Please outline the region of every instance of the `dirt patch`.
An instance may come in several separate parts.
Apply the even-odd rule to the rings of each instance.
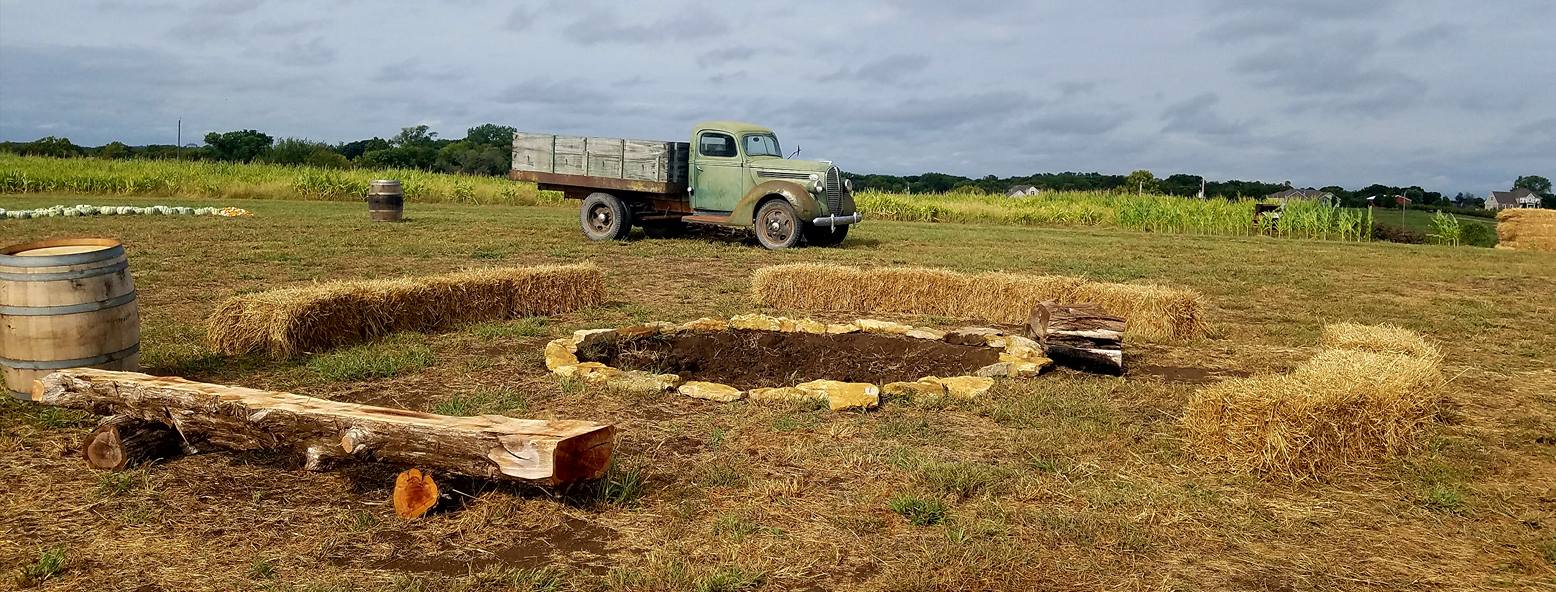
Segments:
[[[1215,370],[1206,368],[1150,365],[1131,366],[1126,374],[1130,377],[1155,377],[1169,383],[1198,384],[1209,384],[1236,377],[1248,377],[1250,373],[1230,370]]]
[[[720,332],[652,336],[601,344],[579,351],[579,360],[601,362],[618,369],[680,374],[682,379],[723,383],[741,389],[786,386],[822,379],[881,384],[899,381],[913,381],[926,376],[961,376],[998,361],[999,351],[994,348],[956,345],[926,339],[859,333],[835,335],[738,330]]]

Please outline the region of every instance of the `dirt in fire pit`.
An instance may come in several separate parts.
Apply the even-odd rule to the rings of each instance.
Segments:
[[[860,333],[832,335],[735,330],[714,333],[686,333],[670,336],[655,336],[594,345],[579,351],[580,360],[601,362],[618,369],[678,374],[684,380],[718,382],[742,389],[785,386],[821,379],[880,384],[899,381],[913,381],[926,376],[963,376],[998,361],[998,349],[957,345],[923,339]]]

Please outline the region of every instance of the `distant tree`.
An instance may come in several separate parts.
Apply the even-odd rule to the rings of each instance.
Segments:
[[[82,156],[83,148],[74,144],[67,138],[48,136],[22,145],[19,151],[22,155],[45,156],[63,158]]]
[[[1541,176],[1519,176],[1511,188],[1516,189],[1523,188],[1542,196],[1550,195],[1552,190],[1552,183],[1548,178]]]
[[[414,126],[402,128],[400,132],[390,139],[390,143],[396,147],[417,146],[428,146],[436,143],[437,132],[429,132],[429,126],[425,125]]]
[[[356,161],[359,166],[375,168],[411,168],[429,170],[435,166],[438,155],[438,149],[428,146],[406,145],[370,151],[366,153]]]
[[[213,149],[219,159],[234,162],[247,162],[251,161],[268,150],[274,141],[272,137],[255,130],[242,130],[222,133],[210,132],[204,138],[205,143]]]
[[[263,161],[274,164],[301,165],[331,168],[345,168],[351,164],[346,157],[338,153],[330,145],[299,138],[284,138],[274,144],[272,148],[259,158]]]
[[[511,150],[514,135],[517,130],[513,127],[487,123],[468,129],[464,141],[474,145],[495,147],[500,149]]]
[[[1191,197],[1199,194],[1203,177],[1197,175],[1183,174],[1174,174],[1162,180],[1158,185],[1164,194]]]
[[[114,160],[128,158],[132,156],[132,151],[128,146],[121,142],[117,141],[113,141],[99,148],[96,153],[97,157],[105,159]]]
[[[387,149],[392,147],[389,141],[377,137],[369,139],[355,141],[338,145],[335,148],[336,151],[349,159],[355,160],[370,151]]]
[[[510,149],[503,149],[495,146],[475,144],[465,140],[447,145],[438,150],[435,168],[440,171],[480,175],[503,175],[511,168]]]
[[[1135,170],[1125,177],[1123,190],[1128,191],[1142,191],[1146,193],[1158,193],[1160,190],[1158,182],[1151,170]]]

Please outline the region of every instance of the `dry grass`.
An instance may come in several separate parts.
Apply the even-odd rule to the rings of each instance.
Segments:
[[[1125,318],[1128,338],[1155,341],[1180,341],[1202,336],[1206,329],[1203,298],[1195,291],[1148,284],[1107,283],[1056,275],[1030,275],[995,272],[966,274],[940,269],[909,267],[860,268],[827,264],[792,264],[759,268],[752,277],[752,291],[759,302],[775,308],[864,313],[905,313],[962,318],[977,318],[999,323],[1024,323],[1038,303],[1049,299],[1063,303],[1096,303],[1109,313]]]
[[[1183,421],[1195,452],[1201,457],[1240,470],[1250,470],[1269,477],[1299,481],[1321,478],[1349,465],[1394,456],[1413,450],[1419,433],[1436,412],[1444,381],[1439,365],[1441,356],[1436,348],[1414,333],[1394,326],[1369,326],[1344,323],[1325,327],[1322,339],[1324,350],[1288,374],[1226,380],[1199,391],[1189,400]]]
[[[471,322],[562,313],[600,304],[604,297],[603,278],[596,266],[580,265],[481,269],[431,277],[360,281],[339,281],[256,293],[231,298],[221,304],[207,319],[207,337],[213,348],[224,354],[267,353],[281,358],[366,341],[398,331],[429,331]]]
[[[1497,219],[1498,248],[1539,251],[1556,252],[1556,210],[1534,209],[1507,209],[1498,212]]]

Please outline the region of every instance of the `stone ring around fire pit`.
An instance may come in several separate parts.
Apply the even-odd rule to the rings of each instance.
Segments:
[[[877,408],[881,395],[974,398],[987,392],[997,377],[1026,378],[1035,376],[1052,363],[1036,341],[990,328],[970,327],[948,331],[871,319],[840,324],[745,313],[726,320],[703,318],[681,324],[654,322],[620,328],[583,330],[548,343],[545,349],[546,367],[558,376],[643,394],[656,394],[674,391],[693,398],[730,402],[744,398],[754,401],[825,401],[832,410]]]

